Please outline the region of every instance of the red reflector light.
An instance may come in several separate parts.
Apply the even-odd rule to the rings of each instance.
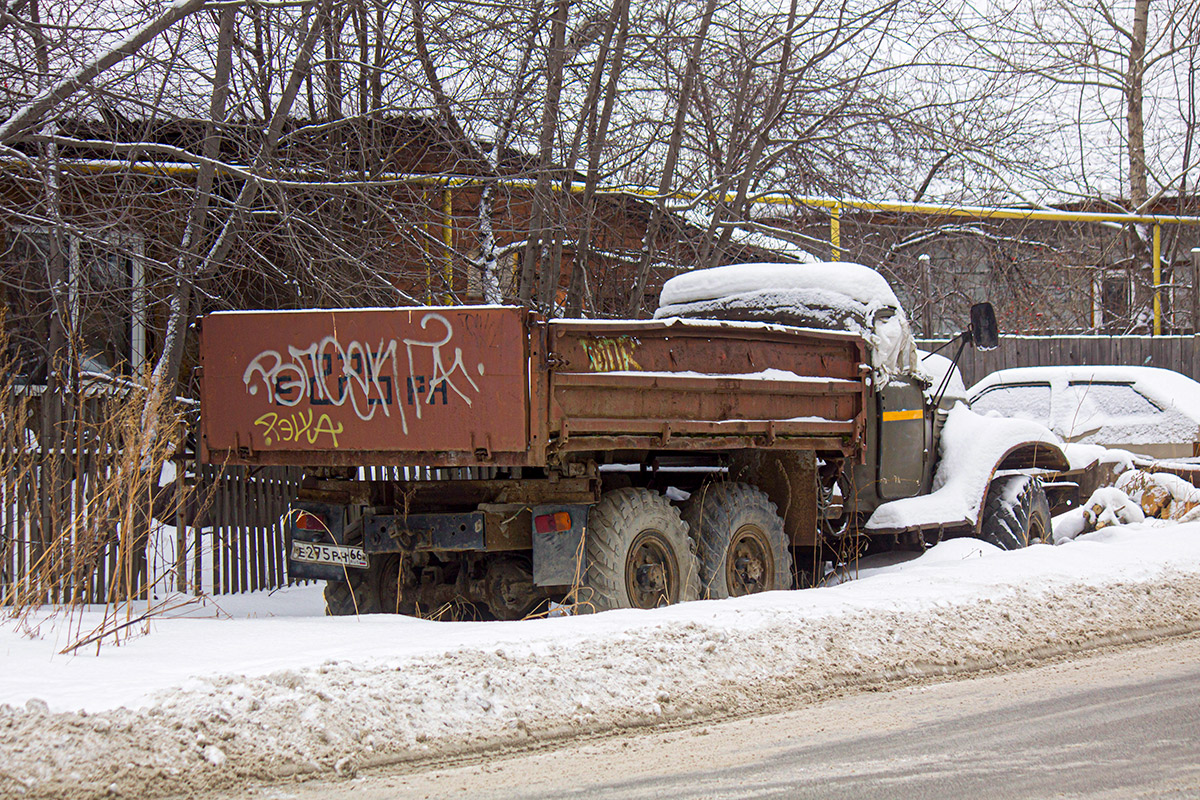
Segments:
[[[534,519],[535,529],[538,533],[549,533],[567,531],[572,528],[570,513],[563,511],[551,514],[539,515]]]
[[[300,530],[315,531],[326,531],[327,527],[322,519],[316,515],[306,511],[300,511],[295,515],[294,522],[295,528]]]

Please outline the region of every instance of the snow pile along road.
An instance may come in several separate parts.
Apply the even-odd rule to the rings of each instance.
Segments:
[[[631,611],[518,623],[433,623],[397,617],[160,620],[152,634],[96,656],[52,657],[54,642],[25,640],[12,630],[0,629],[0,653],[7,669],[1,678],[0,797],[159,796],[311,772],[350,774],[364,765],[437,757],[615,729],[755,712],[790,706],[842,689],[985,668],[1121,641],[1200,629],[1200,524],[1147,523],[1089,533],[1064,546],[1041,545],[1008,554],[974,540],[951,540],[916,559],[862,571],[857,579],[830,588],[685,604],[652,612]],[[312,604],[311,587],[268,602]]]

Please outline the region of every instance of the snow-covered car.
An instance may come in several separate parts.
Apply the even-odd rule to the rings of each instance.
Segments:
[[[1045,425],[1069,443],[1093,444],[1122,449],[1155,458],[1190,458],[1200,454],[1200,383],[1168,369],[1131,366],[1047,366],[1000,370],[983,378],[968,390],[969,404],[975,412],[1031,420]]]

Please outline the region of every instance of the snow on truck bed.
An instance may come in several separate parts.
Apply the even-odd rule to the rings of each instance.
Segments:
[[[864,337],[870,346],[873,366],[882,385],[895,375],[921,374],[910,326],[897,298],[885,278],[871,268],[848,262],[824,262],[809,264],[739,264],[696,270],[675,276],[664,283],[655,319],[682,317],[706,319],[778,322],[800,327],[847,331]]]
[[[660,295],[660,307],[720,298],[760,290],[823,290],[842,295],[862,305],[900,307],[900,303],[886,280],[876,271],[864,266],[847,262],[825,262],[802,265],[769,263],[732,265],[692,271],[673,277],[666,282]]]
[[[855,580],[825,588],[683,604],[653,611],[628,611],[510,623],[438,623],[391,616],[324,618],[317,586],[220,600],[229,615],[208,604],[183,617],[156,619],[149,633],[119,646],[56,656],[70,638],[64,628],[43,624],[31,639],[8,623],[0,628],[0,796],[16,796],[33,789],[40,796],[149,796],[243,786],[248,777],[283,777],[299,770],[351,774],[358,766],[534,742],[592,731],[770,710],[849,685],[878,685],[896,677],[933,675],[1009,663],[1153,632],[1194,630],[1200,617],[1200,524],[1145,523],[1088,533],[1063,546],[1039,545],[1009,554],[972,539],[950,540],[907,562],[863,560]],[[78,621],[85,630],[99,621],[96,611]]]

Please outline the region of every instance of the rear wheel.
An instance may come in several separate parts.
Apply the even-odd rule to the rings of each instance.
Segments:
[[[692,495],[685,506],[683,516],[697,542],[703,597],[715,599],[792,588],[793,561],[788,539],[775,506],[762,490],[745,483],[721,482],[706,485]]]
[[[984,509],[980,538],[1005,550],[1019,549],[1034,543],[1049,540],[1051,529],[1049,504],[1040,480],[1035,477],[1024,475],[1013,475],[995,478],[990,485]]]
[[[324,593],[327,615],[336,616],[375,613],[389,613],[412,614],[416,611],[414,604],[401,601],[399,589],[400,554],[373,554],[370,558],[370,565],[366,570],[346,568],[346,581],[327,581]]]
[[[600,611],[618,608],[652,608],[673,603],[699,599],[698,566],[693,543],[677,509],[663,496],[651,490],[639,488],[623,488],[606,493],[591,510],[586,538],[586,570],[577,608],[584,611]]]

